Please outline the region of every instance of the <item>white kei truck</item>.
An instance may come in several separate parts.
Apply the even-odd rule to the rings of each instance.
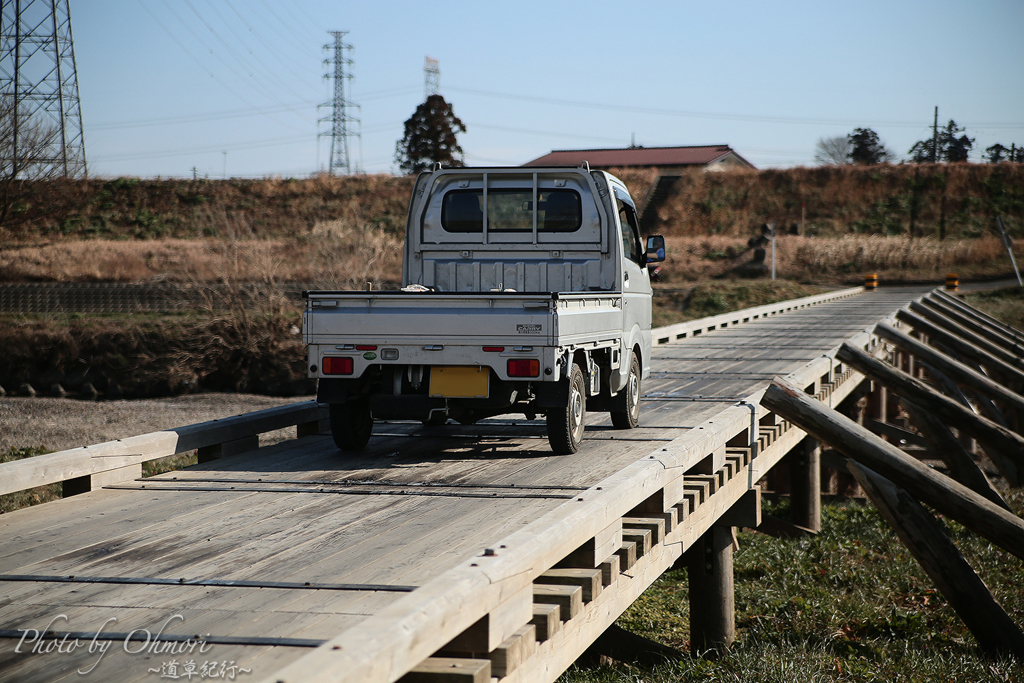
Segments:
[[[582,441],[587,411],[608,411],[615,428],[629,429],[639,424],[640,383],[650,375],[652,290],[648,264],[665,260],[663,237],[640,238],[637,209],[622,180],[584,164],[579,167],[455,168],[422,172],[416,179],[410,203],[403,260],[403,288],[399,291],[304,291],[303,336],[308,348],[309,376],[318,380],[317,401],[328,405],[333,441],[343,451],[359,451],[369,442],[374,420],[417,420],[439,426],[452,419],[464,425],[501,414],[545,415],[550,447],[558,454],[576,453]]]

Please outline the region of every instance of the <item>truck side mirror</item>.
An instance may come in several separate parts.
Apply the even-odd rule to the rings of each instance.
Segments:
[[[654,235],[647,238],[646,251],[646,262],[650,264],[664,261],[666,257],[665,242],[664,237],[660,235]]]

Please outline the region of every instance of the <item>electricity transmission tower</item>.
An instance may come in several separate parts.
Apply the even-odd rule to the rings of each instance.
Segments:
[[[332,115],[319,121],[331,123],[331,131],[318,134],[331,137],[331,149],[329,165],[329,174],[334,175],[336,171],[343,170],[345,174],[351,173],[351,162],[347,138],[358,135],[348,129],[348,123],[358,123],[360,120],[349,115],[349,109],[358,107],[345,98],[345,82],[352,79],[352,75],[347,69],[354,63],[346,55],[346,51],[352,51],[352,46],[343,42],[343,37],[349,32],[331,31],[335,42],[324,46],[324,51],[333,51],[332,57],[323,61],[326,66],[333,65],[333,70],[325,75],[325,79],[334,79],[334,93],[333,100],[319,106],[332,108]]]
[[[0,0],[0,125],[0,175],[17,178],[86,175],[87,168],[68,0]]]
[[[440,73],[438,60],[427,56],[425,58],[424,71],[425,101],[432,95],[438,94],[439,90],[439,85]]]

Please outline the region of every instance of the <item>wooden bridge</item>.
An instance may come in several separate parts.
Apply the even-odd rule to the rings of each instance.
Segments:
[[[343,457],[322,430],[326,410],[312,402],[66,451],[0,465],[0,494],[58,481],[64,482],[65,499],[0,516],[0,681],[79,680],[132,681],[191,676],[270,681],[554,681],[654,580],[691,548],[691,589],[692,638],[711,643],[731,638],[731,528],[761,523],[758,481],[787,455],[799,525],[819,524],[819,451],[805,433],[759,404],[772,378],[778,377],[835,407],[865,379],[834,356],[844,341],[878,358],[887,349],[872,328],[929,291],[925,288],[857,288],[657,329],[652,378],[644,384],[640,429],[615,431],[604,416],[591,415],[583,448],[573,456],[552,456],[541,421],[489,419],[472,426],[378,423],[366,454]],[[200,465],[144,479],[141,462],[197,448]],[[258,434],[296,424],[296,439],[260,448]]]

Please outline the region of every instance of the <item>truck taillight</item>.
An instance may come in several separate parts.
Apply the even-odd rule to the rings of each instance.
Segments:
[[[378,349],[377,345],[356,345],[356,350],[361,351],[374,351]]]
[[[539,376],[539,360],[535,359],[509,359],[507,365],[507,374],[511,377],[535,377]]]
[[[322,360],[322,370],[324,375],[349,375],[353,374],[353,359],[350,357],[324,357]]]

